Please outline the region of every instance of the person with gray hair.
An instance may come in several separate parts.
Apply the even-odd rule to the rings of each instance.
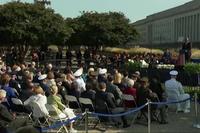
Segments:
[[[6,107],[1,103],[5,101],[6,101],[6,91],[2,89],[0,89],[0,131],[1,133],[6,132],[6,129],[10,131],[13,131],[19,128],[27,125],[28,123],[28,119],[25,118],[27,117],[19,117],[21,118],[16,117],[16,114],[14,113],[10,113]]]

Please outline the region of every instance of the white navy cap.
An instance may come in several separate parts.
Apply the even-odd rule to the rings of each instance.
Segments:
[[[100,69],[99,72],[100,75],[107,73],[107,69],[103,68],[104,69]]]
[[[172,72],[171,70],[169,74],[174,76],[178,75],[178,72],[176,70],[172,70]]]
[[[77,77],[81,76],[83,72],[83,68],[81,68],[77,70],[74,74],[75,77]]]
[[[40,75],[38,78],[38,80],[43,80],[47,78],[47,74],[42,74],[44,75]]]
[[[89,65],[94,66],[94,62],[90,62]]]

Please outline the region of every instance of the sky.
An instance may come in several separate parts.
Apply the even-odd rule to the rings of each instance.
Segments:
[[[115,11],[124,13],[125,16],[131,20],[131,22],[135,22],[136,21],[144,18],[149,15],[169,9],[183,4],[193,0],[51,0],[51,5],[50,7],[54,9],[56,13],[60,13],[63,17],[71,17],[73,18],[81,15],[80,11],[91,11],[104,12]],[[0,4],[3,4],[13,0],[0,0]],[[35,0],[20,0],[23,2],[32,2]]]

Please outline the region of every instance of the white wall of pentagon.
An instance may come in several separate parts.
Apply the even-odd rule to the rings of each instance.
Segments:
[[[193,1],[186,3],[185,4],[165,11],[148,16],[144,19],[138,21],[134,23],[135,28],[136,28],[140,35],[136,42],[136,43],[141,44],[159,44],[176,43],[186,37],[188,37],[191,41],[196,43],[200,42],[200,0],[193,0]]]

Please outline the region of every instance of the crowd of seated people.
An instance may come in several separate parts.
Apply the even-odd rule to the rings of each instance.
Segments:
[[[95,68],[90,67],[86,73],[81,66],[77,71],[73,72],[68,65],[64,71],[60,70],[56,68],[50,63],[43,67],[38,67],[35,62],[30,63],[32,64],[20,63],[12,65],[8,65],[5,63],[1,66],[0,75],[0,89],[5,93],[3,96],[7,100],[1,100],[1,105],[3,109],[7,108],[9,112],[22,112],[29,113],[31,112],[30,108],[22,106],[15,105],[12,100],[12,98],[19,98],[27,107],[33,101],[38,102],[43,109],[45,113],[49,112],[45,109],[45,104],[55,105],[57,112],[62,119],[66,117],[71,118],[75,117],[74,113],[68,106],[64,95],[70,95],[74,96],[78,99],[81,97],[88,98],[92,100],[95,107],[96,111],[103,113],[121,113],[126,111],[126,108],[130,108],[143,105],[147,102],[146,100],[147,98],[153,101],[164,101],[167,99],[164,96],[165,91],[162,87],[158,77],[155,77],[150,80],[147,78],[142,78],[139,71],[132,73],[126,71],[122,73],[117,69],[112,69],[103,67]],[[166,115],[166,107],[164,106],[160,109],[161,115],[161,119],[160,124],[167,124]],[[124,101],[122,97],[123,93],[124,94],[132,95],[136,101],[136,104],[132,101]],[[123,127],[129,127],[126,116],[123,116],[118,119],[123,122]],[[73,127],[73,122],[70,125],[70,132],[77,132]],[[123,59],[127,57],[132,58],[124,54]],[[148,57],[154,56],[149,54]],[[167,82],[165,86],[169,86]],[[105,102],[107,107],[104,106]],[[90,56],[88,54],[86,57]],[[184,112],[189,112],[188,110]],[[140,56],[143,58],[143,55]],[[131,57],[134,58],[138,57]]]
[[[44,50],[36,49],[33,48],[31,51],[31,57],[36,66],[40,65],[44,65],[46,63],[50,63],[45,61],[52,61],[51,63],[58,65],[56,66],[61,66],[61,61],[65,61],[67,66],[71,66],[74,59],[75,57],[78,63],[78,66],[82,66],[84,62],[84,68],[88,69],[90,66],[91,61],[94,64],[98,67],[104,67],[106,66],[108,70],[111,70],[115,68],[120,68],[130,59],[134,60],[135,61],[139,61],[143,60],[147,63],[150,64],[149,67],[154,67],[154,65],[159,64],[176,64],[176,62],[172,57],[172,56],[171,52],[167,49],[165,50],[163,54],[145,53],[141,53],[133,54],[131,55],[125,52],[121,53],[113,53],[112,55],[103,53],[97,49],[91,48],[90,47],[83,50],[81,48],[78,50],[69,49],[66,50],[65,57],[63,54],[63,50],[59,48],[56,54],[55,52],[54,54],[53,50],[49,49]],[[20,58],[20,53],[12,47],[9,49],[4,49],[0,50],[0,54],[3,59],[5,60],[8,65],[13,65],[18,62],[23,62]]]

